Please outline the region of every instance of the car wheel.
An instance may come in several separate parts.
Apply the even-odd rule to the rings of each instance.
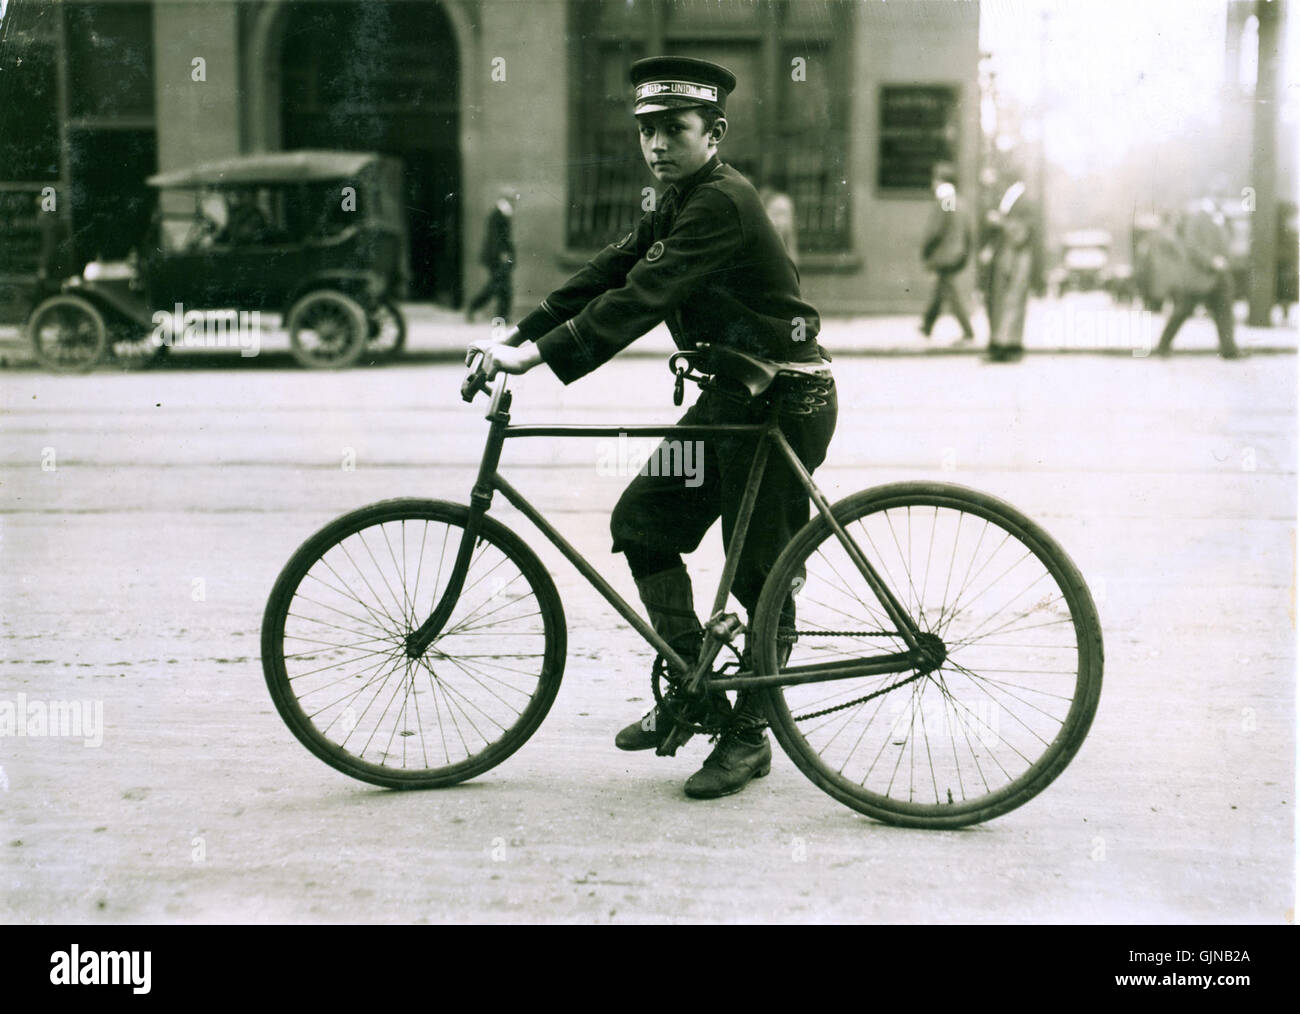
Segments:
[[[107,345],[108,329],[104,317],[93,304],[80,296],[60,294],[52,297],[39,304],[28,318],[27,331],[35,357],[41,365],[52,371],[62,373],[87,372],[104,359]]]
[[[369,330],[365,312],[357,302],[341,292],[330,290],[318,290],[305,295],[289,311],[287,325],[294,357],[303,367],[337,369],[353,366],[365,351]]]
[[[375,363],[396,358],[404,349],[407,333],[407,325],[403,314],[397,304],[390,300],[385,300],[376,306],[369,317],[369,327],[366,357],[368,362]]]

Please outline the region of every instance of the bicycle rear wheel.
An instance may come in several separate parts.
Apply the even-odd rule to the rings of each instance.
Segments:
[[[429,788],[453,784],[475,776],[503,761],[524,743],[544,719],[558,691],[565,661],[566,630],[561,601],[543,565],[520,539],[494,519],[484,517],[457,603],[438,638],[417,660],[406,657],[405,637],[429,616],[447,585],[469,512],[465,506],[429,500],[399,499],[370,505],[336,519],[302,545],[278,576],[264,613],[261,657],[267,684],[281,717],[307,749],[338,770],[369,783],[396,788]]]
[[[925,635],[941,640],[947,656],[937,669],[777,687],[767,693],[773,732],[797,766],[824,790],[850,807],[889,824],[928,828],[954,828],[991,819],[1025,803],[1058,776],[1082,744],[1098,705],[1103,665],[1102,635],[1095,607],[1080,573],[1063,550],[1035,523],[997,498],[951,484],[912,481],[865,490],[833,505],[834,515]],[[817,665],[905,651],[905,643],[825,520],[816,516],[781,554],[764,588],[755,617],[755,657],[760,673],[777,672],[778,644],[796,636],[788,667]],[[780,617],[795,589],[794,628]]]

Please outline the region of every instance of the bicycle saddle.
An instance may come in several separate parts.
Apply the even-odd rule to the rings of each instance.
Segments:
[[[825,374],[828,370],[824,363],[810,363],[778,362],[759,358],[729,347],[698,342],[696,348],[702,353],[706,370],[725,377],[742,385],[756,398],[765,393],[779,375],[792,373],[805,374]]]

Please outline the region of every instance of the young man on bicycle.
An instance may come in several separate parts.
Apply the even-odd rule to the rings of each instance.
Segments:
[[[503,343],[477,342],[486,374],[521,374],[544,361],[565,385],[587,374],[664,320],[680,349],[694,349],[698,342],[730,347],[765,360],[819,365],[824,358],[816,340],[820,323],[817,311],[800,297],[798,274],[753,185],[718,158],[718,146],[727,132],[725,101],[737,84],[733,73],[718,65],[698,59],[659,57],[636,61],[630,72],[642,153],[652,174],[667,187],[633,231],[604,250],[518,324],[517,332]],[[742,498],[755,446],[754,439],[720,436],[706,442],[703,479],[641,474],[627,487],[612,515],[613,552],[624,552],[654,629],[689,662],[698,657],[703,637],[682,555],[693,551],[719,516],[728,540]],[[781,550],[810,515],[807,493],[787,464],[770,455],[731,590],[752,617],[764,581]],[[771,753],[761,706],[752,693],[740,692],[729,726],[700,770],[685,783],[688,796],[710,798],[734,793],[769,770]],[[781,414],[781,430],[809,472],[822,463],[837,419],[834,388],[828,374],[788,403],[799,406]],[[755,398],[721,373],[717,390],[706,390],[680,420],[681,424],[758,423],[767,418],[772,402]],[[673,723],[658,708],[618,733],[616,745],[629,751],[660,746]]]

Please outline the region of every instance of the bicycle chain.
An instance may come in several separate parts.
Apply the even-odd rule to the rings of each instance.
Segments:
[[[873,636],[900,637],[897,631],[867,631],[849,630],[845,631],[827,630],[795,630],[793,634],[796,638],[801,635],[814,636],[847,636],[864,637]],[[778,633],[778,641],[789,641],[791,635],[787,633]]]
[[[657,705],[663,706],[674,721],[697,732],[710,733],[714,729],[686,720],[677,709],[676,702],[670,704],[664,699],[672,694],[662,695],[659,686],[659,679],[662,675],[674,690],[674,680],[666,675],[668,669],[661,656],[657,656],[652,671],[652,687]],[[846,709],[868,701],[914,681],[925,674],[918,672],[908,678],[853,700],[814,712],[792,717],[795,722],[803,721]],[[875,636],[898,637],[898,632],[882,631],[869,631],[795,630],[793,639],[789,633],[778,634],[778,640],[792,643],[799,635],[816,636],[847,636],[858,637]]]
[[[851,707],[868,701],[921,678],[926,673],[916,672],[910,677],[848,702],[817,711],[797,716],[792,716],[792,720],[798,722],[818,717]]]
[[[835,706],[797,716],[792,716],[792,720],[797,722],[804,721],[849,708],[868,701],[914,681],[925,674],[918,672],[908,678],[863,696]],[[792,639],[789,634],[778,634],[778,640],[792,642],[800,635],[819,636],[881,636],[896,637],[900,636],[897,632],[877,631],[838,631],[820,630],[814,631],[796,630]]]

